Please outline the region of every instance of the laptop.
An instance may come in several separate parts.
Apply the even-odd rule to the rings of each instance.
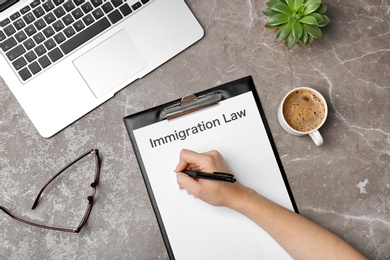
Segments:
[[[141,78],[203,37],[204,32],[199,23],[183,0],[43,0],[19,0],[0,0],[0,6],[4,7],[0,14],[0,74],[42,137],[50,137],[112,97],[117,92],[132,82]],[[8,1],[16,2],[4,8]]]

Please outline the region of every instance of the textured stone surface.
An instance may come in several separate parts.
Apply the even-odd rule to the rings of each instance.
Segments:
[[[288,51],[281,43],[274,43],[274,31],[263,28],[266,20],[261,12],[265,6],[264,1],[225,1],[219,0],[203,1],[187,0],[206,32],[202,40],[142,79],[122,90],[113,98],[50,139],[41,138],[4,82],[0,79],[0,204],[25,217],[53,225],[74,226],[78,224],[87,204],[85,197],[90,191],[88,186],[93,174],[91,157],[74,169],[76,173],[62,177],[48,190],[36,211],[30,209],[37,192],[56,170],[90,148],[99,148],[103,158],[101,179],[94,207],[87,225],[79,235],[44,230],[18,223],[0,212],[0,259],[168,259],[159,230],[132,148],[122,121],[125,116],[180,97],[185,94],[198,91],[248,75],[253,76],[270,127],[296,201],[301,214],[336,233],[371,259],[390,259],[390,249],[390,116],[390,0],[345,1],[325,0],[332,23],[324,29],[325,40],[315,42],[312,47],[297,46]],[[316,147],[309,137],[293,137],[284,132],[278,124],[276,114],[278,104],[286,92],[297,86],[310,86],[321,92],[328,101],[329,117],[321,131],[325,141],[324,146]]]

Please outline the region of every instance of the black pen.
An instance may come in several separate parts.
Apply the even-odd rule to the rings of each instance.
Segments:
[[[197,178],[204,179],[219,181],[231,182],[232,183],[236,181],[233,174],[228,173],[218,172],[209,173],[201,172],[190,170],[183,170],[182,172],[193,178]]]

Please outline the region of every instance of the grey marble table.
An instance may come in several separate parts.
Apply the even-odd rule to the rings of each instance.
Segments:
[[[122,90],[113,98],[48,140],[40,136],[0,77],[0,204],[25,217],[41,222],[68,226],[77,225],[87,204],[85,196],[75,200],[73,195],[81,189],[90,192],[87,185],[92,177],[75,167],[76,175],[61,178],[47,192],[36,211],[30,211],[34,198],[41,187],[59,168],[90,148],[99,148],[102,156],[102,171],[95,204],[87,225],[78,235],[45,230],[19,223],[0,212],[0,259],[168,259],[167,253],[126,131],[122,122],[124,116],[176,99],[188,93],[195,92],[252,74],[272,133],[296,201],[301,214],[332,231],[350,243],[370,259],[390,259],[390,54],[390,0],[343,1],[337,0],[325,0],[332,23],[323,30],[325,37],[322,41],[315,41],[312,47],[297,46],[290,50],[274,40],[274,31],[264,28],[266,20],[261,11],[265,8],[265,1],[212,0],[208,1],[186,1],[206,31],[203,39],[147,76]],[[278,124],[276,114],[278,104],[286,92],[297,86],[310,86],[321,92],[327,99],[330,113],[322,131],[325,142],[323,146],[317,148],[309,137],[294,137],[284,132]],[[94,171],[86,159],[84,170]]]

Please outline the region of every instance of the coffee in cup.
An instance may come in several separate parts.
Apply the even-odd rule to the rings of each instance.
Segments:
[[[292,128],[298,131],[303,132],[307,132],[311,131],[321,125],[324,120],[325,112],[325,106],[321,99],[313,91],[306,89],[297,89],[289,94],[286,98],[283,105],[283,114],[286,121]]]
[[[324,142],[318,130],[322,126],[326,119],[328,110],[326,102],[322,95],[317,91],[311,88],[305,87],[300,87],[292,90],[285,96],[280,105],[278,111],[278,119],[283,129],[289,133],[295,135],[300,136],[308,134],[312,137],[313,141],[319,146]]]

